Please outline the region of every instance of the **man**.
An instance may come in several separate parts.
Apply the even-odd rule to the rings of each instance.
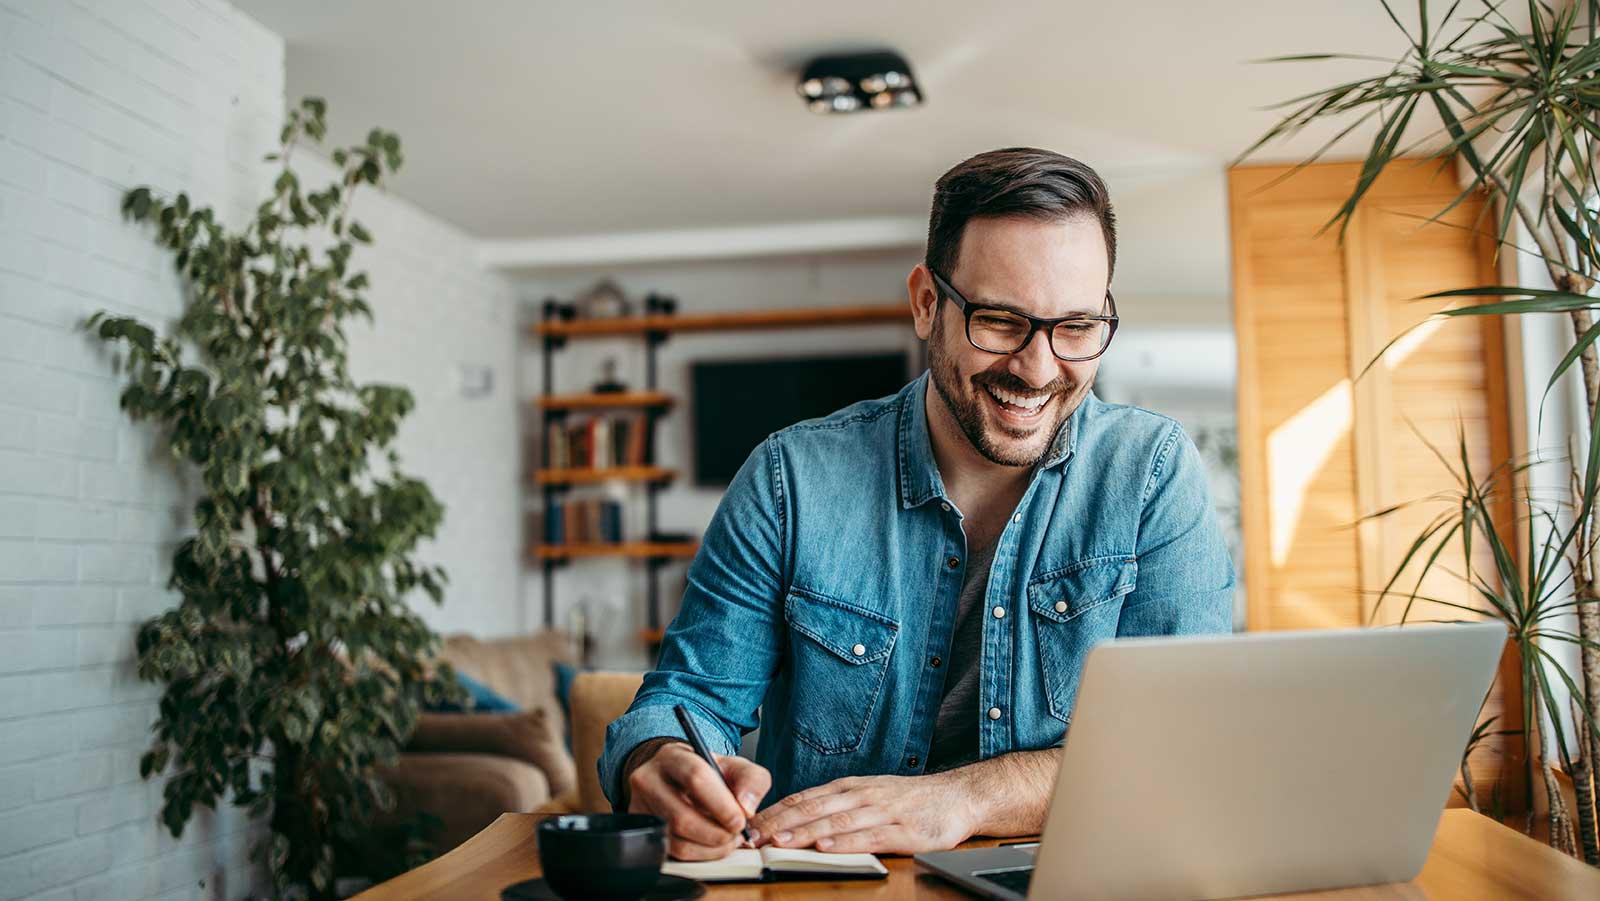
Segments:
[[[599,766],[602,784],[617,808],[658,814],[669,822],[669,853],[681,859],[716,859],[731,850],[748,823],[760,843],[834,851],[913,852],[949,848],[975,834],[1018,835],[1041,830],[1085,655],[1094,643],[1114,637],[1227,631],[1231,622],[1232,566],[1210,508],[1201,460],[1176,422],[1146,411],[1102,403],[1089,392],[1118,320],[1109,285],[1115,259],[1115,219],[1104,184],[1089,166],[1046,150],[1010,149],[981,154],[945,173],[935,188],[926,258],[907,278],[916,334],[928,344],[929,371],[896,394],[777,432],[755,450],[730,485],[689,571],[687,590],[659,658],[627,713],[611,724]],[[688,748],[671,711],[685,704],[718,758],[727,782]],[[762,725],[755,762],[736,757],[739,736],[757,727]]]

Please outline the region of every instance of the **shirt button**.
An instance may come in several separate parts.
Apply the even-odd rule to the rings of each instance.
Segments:
[[[1057,601],[1054,605],[1055,612],[1062,613],[1067,611],[1068,606],[1065,601]]]
[[[942,658],[936,655],[930,658],[929,664],[931,668],[937,668],[941,666],[942,662]]]
[[[1014,514],[1013,519],[1012,518],[1013,523],[1020,523],[1022,516],[1019,512],[1018,514]]]
[[[866,650],[865,645],[858,643],[852,647],[852,653],[856,656],[861,656],[865,654]]]
[[[952,556],[947,559],[947,566],[952,569],[959,567],[960,563],[960,558]]]
[[[941,509],[945,512],[949,512],[951,508],[948,503],[941,503]]]
[[[910,767],[915,768],[920,765],[920,757],[913,755],[907,758],[907,765]]]
[[[994,618],[999,619],[1003,618],[1005,615],[1005,609],[1001,606],[995,606],[992,612]]]
[[[990,720],[997,720],[1001,718],[1002,712],[1000,708],[996,707],[992,707],[987,711],[987,715]]]

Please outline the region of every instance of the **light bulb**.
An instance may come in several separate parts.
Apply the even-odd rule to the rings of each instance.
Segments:
[[[835,76],[830,76],[822,79],[824,93],[831,95],[846,94],[852,92],[852,85],[847,79]]]

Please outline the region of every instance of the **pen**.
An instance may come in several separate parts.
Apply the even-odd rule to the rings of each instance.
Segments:
[[[685,706],[680,704],[674,706],[674,712],[687,740],[694,751],[722,777],[725,785],[727,785],[726,778],[698,732]],[[740,833],[745,843],[753,847],[753,843],[751,828],[747,825]],[[733,792],[732,787],[728,786],[731,795]]]

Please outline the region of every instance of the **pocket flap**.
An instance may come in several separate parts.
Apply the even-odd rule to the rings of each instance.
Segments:
[[[792,628],[808,637],[847,663],[860,664],[884,660],[891,653],[898,627],[896,623],[880,614],[810,592],[793,589],[786,599],[785,616]]]
[[[1037,615],[1058,623],[1065,622],[1088,610],[1134,591],[1137,578],[1137,559],[1130,554],[1085,559],[1063,569],[1034,579],[1028,587],[1030,609]]]

